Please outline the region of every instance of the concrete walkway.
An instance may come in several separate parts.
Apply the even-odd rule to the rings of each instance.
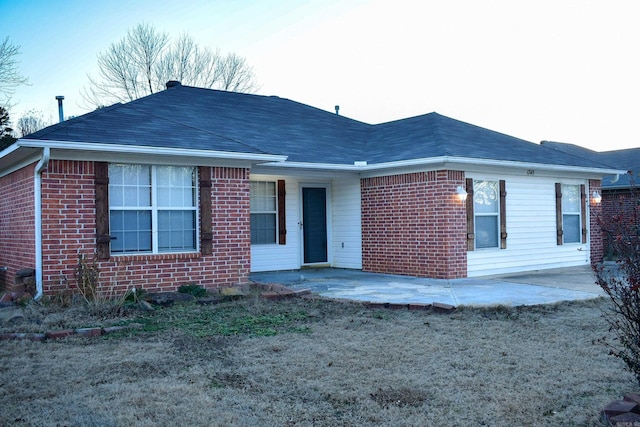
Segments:
[[[251,280],[260,283],[280,284],[295,290],[309,289],[313,292],[327,297],[381,303],[410,304],[431,304],[435,302],[457,306],[481,306],[502,305],[513,306],[547,304],[562,301],[591,299],[605,295],[595,283],[595,279],[590,266],[581,266],[484,277],[447,280],[369,273],[356,270],[328,268],[287,271],[252,273]]]

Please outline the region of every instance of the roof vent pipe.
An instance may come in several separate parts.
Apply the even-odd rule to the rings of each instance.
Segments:
[[[59,121],[59,122],[63,122],[64,121],[63,108],[63,104],[64,96],[57,96],[54,98],[58,101]]]
[[[339,105],[335,105],[335,111],[336,115],[339,115],[339,111],[340,107]]]
[[[181,82],[176,80],[169,80],[166,84],[166,89],[173,88],[171,87],[181,86]]]

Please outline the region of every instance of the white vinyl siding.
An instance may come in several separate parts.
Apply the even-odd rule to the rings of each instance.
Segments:
[[[300,224],[301,220],[301,186],[328,185],[327,189],[329,197],[327,209],[329,214],[327,227],[329,235],[328,240],[331,246],[329,250],[329,264],[334,267],[362,269],[361,223],[360,218],[360,178],[356,175],[346,175],[334,179],[320,180],[316,178],[262,175],[254,174],[251,179],[262,181],[271,181],[276,182],[280,179],[285,180],[286,192],[286,245],[251,245],[251,272],[299,269],[302,264],[302,232]]]
[[[499,251],[471,251],[467,253],[468,277],[516,272],[521,271],[582,265],[590,263],[590,250],[589,243],[583,244],[557,245],[555,193],[555,183],[559,178],[501,175],[486,177],[474,177],[469,172],[467,176],[476,179],[506,180],[509,194],[506,198],[507,228],[509,244],[507,249]],[[570,184],[577,185],[584,184],[585,180],[565,180]]]
[[[333,224],[332,228],[333,232],[333,266],[339,268],[345,268],[362,269],[361,210],[361,198],[360,179],[357,177],[354,178],[335,180],[332,187],[332,212]]]
[[[280,179],[285,179],[285,184],[286,196],[285,200],[286,236],[286,245],[273,244],[269,245],[251,244],[251,271],[254,272],[298,269],[300,267],[298,243],[300,238],[298,190],[298,181],[289,177],[252,175],[252,179],[275,182]]]

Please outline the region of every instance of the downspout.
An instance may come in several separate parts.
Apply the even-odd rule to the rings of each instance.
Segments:
[[[41,187],[42,181],[42,172],[47,168],[50,157],[50,147],[44,147],[42,157],[36,165],[34,176],[34,198],[35,220],[35,270],[36,292],[34,300],[38,300],[42,297],[43,291],[43,274],[42,269],[43,265],[42,244],[42,191]]]

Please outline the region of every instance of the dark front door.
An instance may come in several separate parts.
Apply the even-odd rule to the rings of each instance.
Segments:
[[[326,202],[326,188],[307,187],[302,189],[303,209],[303,235],[304,245],[303,249],[304,253],[303,257],[305,264],[314,263],[323,263],[327,262],[327,225]]]

